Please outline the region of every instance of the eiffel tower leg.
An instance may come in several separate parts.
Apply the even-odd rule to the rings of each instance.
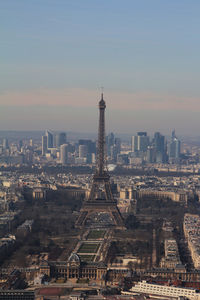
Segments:
[[[76,227],[80,227],[84,226],[86,220],[88,216],[88,211],[87,211],[83,210],[85,211],[80,211],[80,214],[77,220],[75,225]]]
[[[116,226],[125,228],[123,220],[121,215],[117,207],[113,210],[112,211],[112,217],[114,221]]]
[[[113,206],[113,205],[109,207],[104,207],[98,206],[91,208],[84,207],[86,208],[82,210],[81,210],[78,218],[75,225],[77,228],[84,227],[87,219],[89,219],[90,215],[91,215],[96,212],[96,213],[100,213],[101,212],[109,214],[113,222],[113,225],[117,228],[121,229],[125,229],[124,223],[121,215],[119,210],[117,206]],[[96,224],[97,226],[101,224]]]

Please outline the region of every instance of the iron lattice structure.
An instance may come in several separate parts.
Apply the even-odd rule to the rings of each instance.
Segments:
[[[105,111],[106,105],[104,100],[103,99],[103,95],[102,93],[101,100],[99,103],[99,125],[98,136],[98,140],[97,159],[97,167],[96,169],[97,173],[99,176],[104,175],[105,171]]]
[[[117,203],[113,196],[110,183],[110,177],[106,168],[105,140],[105,110],[106,106],[105,102],[103,98],[103,92],[101,95],[101,99],[99,102],[99,122],[98,139],[97,160],[96,171],[93,177],[93,181],[91,190],[88,199],[84,201],[78,218],[76,224],[77,227],[82,227],[92,224],[88,220],[92,222],[91,218],[95,218],[98,220],[96,225],[99,226],[98,222],[104,224],[102,220],[104,219],[106,225],[106,219],[105,214],[109,215],[109,220],[112,226],[120,229],[124,229],[124,223],[122,217],[118,208]]]

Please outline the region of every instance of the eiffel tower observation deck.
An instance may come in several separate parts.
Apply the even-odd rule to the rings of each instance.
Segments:
[[[101,95],[101,99],[99,102],[99,123],[98,138],[97,157],[96,170],[93,176],[93,181],[92,186],[89,197],[84,201],[81,209],[80,214],[76,222],[76,227],[82,228],[83,227],[114,227],[118,229],[123,229],[125,228],[123,220],[119,210],[117,206],[117,203],[112,194],[110,182],[110,177],[106,168],[105,139],[105,112],[106,104],[103,98],[103,92]]]

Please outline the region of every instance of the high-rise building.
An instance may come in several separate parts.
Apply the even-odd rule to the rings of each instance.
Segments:
[[[147,136],[147,132],[139,132],[138,131],[137,136]]]
[[[139,132],[138,131],[137,136],[132,136],[132,152],[140,151],[142,152],[146,152],[147,150],[148,145],[149,147],[149,137],[148,137],[146,132]]]
[[[121,139],[119,138],[115,138],[115,143],[117,151],[117,154],[119,154],[121,150]]]
[[[64,144],[60,146],[60,162],[64,165],[68,163],[68,144]]]
[[[147,148],[149,144],[149,137],[147,136],[138,136],[138,151],[144,152],[147,151]]]
[[[149,163],[154,163],[156,160],[156,151],[154,147],[152,146],[148,146],[147,150],[146,161]]]
[[[82,145],[88,146],[87,147],[88,154],[89,153],[96,153],[96,143],[91,140],[87,139],[80,139],[79,142],[79,146]]]
[[[88,153],[88,149],[87,145],[79,145],[79,158],[86,158]]]
[[[173,159],[175,160],[179,160],[180,156],[180,152],[181,144],[180,139],[179,141],[175,134],[175,130],[172,131],[171,141],[169,145],[169,158],[173,160]]]
[[[112,162],[116,162],[117,160],[117,156],[119,152],[118,153],[117,146],[116,145],[112,145],[110,148],[110,157],[112,161]]]
[[[42,154],[44,157],[47,152],[47,136],[45,135],[46,136],[42,136]]]
[[[5,137],[3,140],[2,147],[3,145],[3,150],[5,150],[9,148],[8,141],[7,137],[6,139]]]
[[[155,132],[154,137],[153,144],[154,142],[154,146],[156,150],[157,151],[158,151],[162,153],[164,153],[165,147],[165,138],[164,136],[159,133],[161,132]]]
[[[47,148],[53,148],[53,134],[49,131],[47,129],[45,134],[47,137]]]
[[[155,132],[153,140],[153,143],[152,143],[155,150],[155,162],[159,163],[163,163],[167,161],[166,145],[165,138],[160,132]]]
[[[61,133],[57,133],[55,136],[55,147],[59,148],[61,145],[66,144],[66,133],[64,132],[59,132]]]
[[[131,144],[131,148],[132,152],[134,152],[138,151],[138,136],[132,136]]]
[[[115,138],[114,133],[112,133],[112,132],[107,135],[109,136],[106,136],[106,142],[107,154],[109,158],[111,156],[112,146],[114,146],[115,142]]]
[[[121,149],[121,142],[120,138],[115,138],[115,135],[113,133],[109,133],[107,137],[106,135],[106,146],[107,154],[108,158],[112,160],[112,162],[116,162],[117,159],[117,155],[120,153]]]

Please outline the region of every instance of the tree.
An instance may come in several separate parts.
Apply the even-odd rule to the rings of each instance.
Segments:
[[[125,225],[127,228],[128,229],[134,229],[138,228],[140,224],[135,215],[131,214],[130,214],[125,221]]]

